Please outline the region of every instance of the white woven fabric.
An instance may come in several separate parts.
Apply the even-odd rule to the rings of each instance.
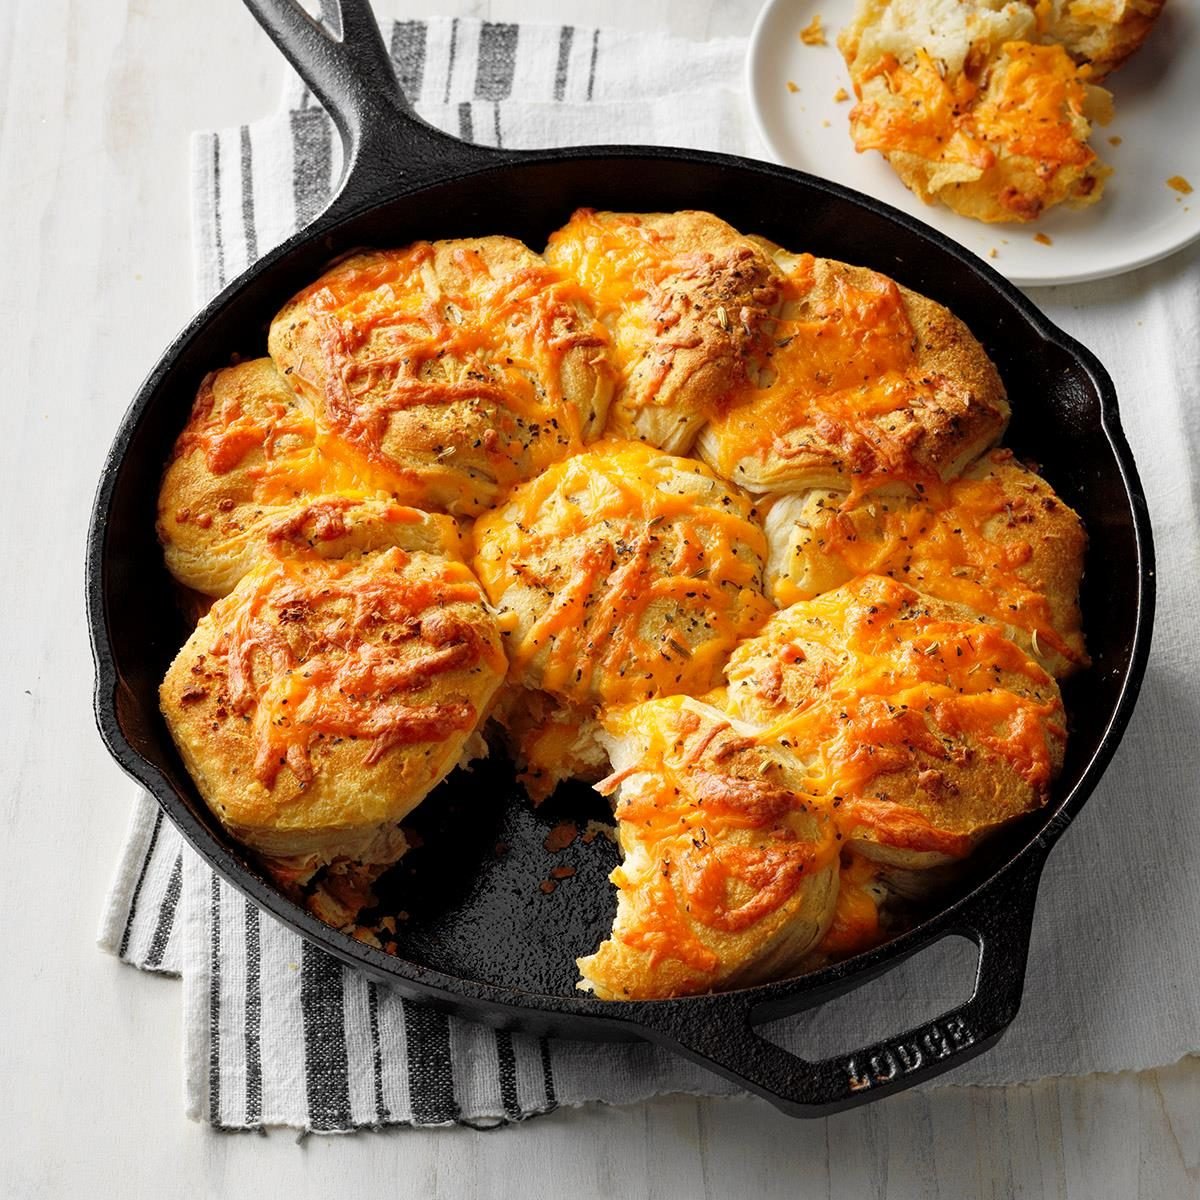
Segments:
[[[1154,649],[1140,704],[1119,753],[1085,811],[1055,851],[1042,886],[1022,1012],[1000,1046],[939,1082],[992,1084],[1168,1064],[1200,1048],[1200,898],[1190,859],[1200,843],[1200,598],[1200,245],[1166,262],[1109,282],[1041,290],[1033,298],[1057,322],[1097,353],[1116,380],[1126,430],[1144,472],[1159,555],[1159,605]],[[663,1092],[730,1092],[724,1081],[648,1045],[577,1044],[503,1034],[440,1016],[367,982],[261,914],[197,860],[148,797],[139,799],[103,923],[100,944],[136,967],[183,975],[188,1108],[191,1116],[235,1128],[279,1124],[326,1132],[382,1124],[492,1124],[591,1100],[625,1103]],[[744,45],[733,40],[700,43],[582,28],[492,25],[470,20],[397,23],[388,33],[397,69],[423,117],[452,133],[517,147],[621,140],[760,154],[737,91]],[[203,301],[322,208],[338,168],[329,120],[294,81],[279,113],[263,122],[195,137],[193,165],[197,299]],[[772,1035],[801,1054],[847,1049],[934,1015],[970,992],[972,951],[945,943],[825,1011],[783,1022]]]

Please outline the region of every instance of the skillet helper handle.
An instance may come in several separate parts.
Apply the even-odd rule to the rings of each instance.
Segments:
[[[1043,857],[1032,863],[1019,864],[1015,873],[996,881],[975,904],[945,928],[944,933],[968,935],[979,948],[979,962],[972,997],[937,1018],[888,1039],[818,1061],[808,1061],[761,1037],[754,1028],[755,1014],[750,1002],[739,1012],[729,1008],[730,994],[646,1006],[654,1011],[639,1015],[652,1039],[761,1096],[791,1116],[819,1117],[898,1092],[953,1069],[991,1047],[1017,1014],[1022,994],[1032,920]]]
[[[298,0],[243,0],[250,11],[312,91],[335,123],[343,148],[343,171],[324,216],[326,222],[368,205],[377,195],[407,191],[486,165],[497,157],[496,153],[449,137],[418,117],[400,85],[368,0],[335,0],[340,14],[340,38],[304,11]]]

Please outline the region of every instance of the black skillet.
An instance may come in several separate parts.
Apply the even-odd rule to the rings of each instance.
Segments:
[[[494,1026],[581,1039],[647,1039],[676,1051],[799,1116],[824,1115],[928,1080],[990,1047],[1012,1020],[1020,1002],[1039,877],[1051,847],[1090,795],[1118,744],[1135,702],[1149,647],[1154,597],[1153,551],[1145,499],[1121,428],[1113,384],[1096,357],[1047,321],[1021,293],[972,255],[921,223],[870,198],[794,170],[731,156],[660,148],[602,147],[524,152],[485,149],[458,142],[419,121],[402,95],[366,0],[341,0],[342,38],[334,41],[291,0],[245,1],[330,113],[343,141],[345,170],[334,201],[313,224],[253,265],[194,319],[153,368],[121,424],[100,481],[89,537],[87,587],[99,730],[115,759],[155,796],[192,845],[225,878],[290,928],[410,997]],[[952,308],[982,340],[1004,377],[1014,410],[1008,444],[1033,461],[1083,518],[1091,538],[1082,606],[1093,667],[1065,690],[1072,729],[1067,760],[1050,806],[978,853],[971,878],[914,928],[883,947],[809,976],[722,994],[653,1002],[601,1002],[575,991],[574,958],[593,949],[606,933],[615,902],[605,879],[617,852],[603,836],[552,852],[544,843],[555,823],[605,817],[604,805],[584,788],[566,787],[535,814],[501,762],[449,780],[417,813],[425,843],[390,874],[385,905],[408,912],[395,957],[336,932],[281,896],[211,818],[173,748],[156,702],[157,684],[186,635],[153,532],[161,469],[203,374],[236,355],[260,356],[271,316],[335,256],[354,246],[398,246],[416,239],[505,233],[538,248],[578,205],[634,211],[704,208],[791,248],[873,267]],[[980,948],[977,978],[970,1000],[923,1025],[838,1057],[805,1061],[759,1036],[755,1025],[831,1000],[951,933],[966,935]],[[538,886],[564,864],[577,870],[547,893]]]

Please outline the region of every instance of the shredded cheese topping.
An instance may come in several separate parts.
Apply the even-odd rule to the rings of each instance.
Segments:
[[[507,502],[475,523],[475,570],[501,617],[514,680],[527,681],[569,701],[614,703],[684,691],[702,691],[713,684],[732,646],[755,629],[771,610],[760,589],[767,542],[761,529],[751,518],[749,504],[696,462],[669,456],[643,444],[604,441],[514,490]]]

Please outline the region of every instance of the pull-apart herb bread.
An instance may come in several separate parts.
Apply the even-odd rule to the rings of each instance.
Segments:
[[[533,804],[567,781],[589,782],[612,801],[621,861],[611,933],[579,961],[580,985],[602,998],[654,998],[739,986],[811,969],[882,941],[985,839],[1046,802],[1063,758],[1067,724],[1057,680],[1088,665],[1078,601],[1086,538],[1077,517],[1041,477],[1000,447],[1011,402],[981,343],[953,313],[875,271],[784,249],[702,212],[621,214],[580,210],[552,237],[545,258],[504,236],[360,252],[338,263],[286,305],[270,328],[270,357],[220,368],[203,380],[164,474],[156,520],[167,566],[188,595],[211,603],[165,676],[161,710],[202,799],[287,893],[329,922],[358,934],[377,879],[406,853],[405,817],[459,767],[489,751],[510,756]]]

